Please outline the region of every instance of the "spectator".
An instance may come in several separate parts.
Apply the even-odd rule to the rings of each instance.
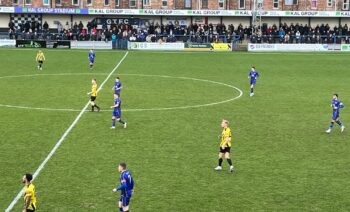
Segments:
[[[117,48],[117,37],[115,33],[113,33],[111,37],[112,39],[112,48],[115,49]]]
[[[82,22],[83,21],[80,21],[78,27],[79,31],[81,31],[84,27],[84,26]]]
[[[47,22],[45,21],[43,25],[43,30],[46,32],[48,32],[49,26]]]
[[[13,31],[15,26],[13,22],[11,20],[8,25],[9,29]]]

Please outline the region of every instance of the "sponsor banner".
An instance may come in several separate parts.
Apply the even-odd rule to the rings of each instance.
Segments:
[[[38,40],[16,40],[16,47],[19,48],[46,48],[46,41]]]
[[[15,40],[4,39],[0,40],[0,47],[15,47],[16,45],[16,40]]]
[[[341,51],[349,52],[350,50],[350,44],[341,44]]]
[[[187,17],[167,17],[163,19],[166,19],[162,21],[166,23],[164,24],[171,24],[171,23],[175,25],[186,26],[188,25]]]
[[[211,46],[212,50],[217,51],[230,51],[232,50],[231,45],[232,44],[226,43],[211,43]]]
[[[29,13],[52,14],[79,14],[102,15],[135,15],[158,16],[190,16],[199,17],[222,16],[236,16],[240,17],[244,16],[249,17],[253,16],[253,12],[250,10],[181,10],[149,9],[101,9],[73,8],[54,8],[32,7],[0,7],[0,13]],[[256,12],[256,15],[260,15],[264,17],[350,17],[350,11],[263,11],[261,12]]]
[[[13,7],[0,7],[0,13],[14,13],[15,12],[15,8]]]
[[[88,12],[88,14],[92,14],[92,15],[96,14],[109,15],[107,14],[116,15],[140,15],[140,11],[137,9],[89,9]]]
[[[133,50],[184,50],[184,43],[157,43],[139,42],[128,42],[128,49]]]
[[[70,45],[71,47],[71,49],[112,49],[112,43],[111,41],[107,42],[103,41],[71,41]]]
[[[140,19],[138,18],[107,18],[103,17],[101,18],[96,18],[95,20],[98,26],[99,25],[108,25],[115,24],[117,25],[122,24],[139,25]]]
[[[250,10],[167,10],[159,9],[161,10],[149,9],[89,9],[89,14],[98,14],[129,15],[139,15],[162,16],[197,16],[201,17],[216,16],[244,16],[251,17],[254,13]],[[260,12],[255,13],[264,17],[350,17],[350,11],[264,11]]]
[[[53,47],[54,48],[70,48],[71,46],[71,42],[69,41],[56,41],[58,42],[54,42]]]
[[[154,9],[89,9],[88,13],[90,14],[109,15],[107,14],[116,15],[138,15],[161,16],[250,16],[252,15],[251,11],[243,10],[242,11],[236,10],[172,10],[158,9],[160,10]]]
[[[323,51],[334,50],[334,46],[333,46],[326,44],[253,44],[249,43],[248,46],[248,51],[266,51],[264,52],[273,51],[304,51],[308,52],[313,51]]]
[[[210,51],[212,48],[211,44],[209,43],[185,43],[185,50],[192,51]]]
[[[15,9],[15,13],[28,13],[53,14],[88,14],[88,9],[78,8],[45,8],[35,7],[31,8],[23,7],[16,7]]]
[[[260,13],[258,12],[257,11],[257,15],[259,15],[267,17],[350,17],[350,12],[348,11],[264,11]]]
[[[341,49],[341,44],[323,44],[325,48],[326,48],[330,51],[340,51]]]

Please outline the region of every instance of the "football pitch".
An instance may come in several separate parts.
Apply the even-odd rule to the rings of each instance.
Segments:
[[[14,199],[23,186],[20,180],[25,172],[35,173],[63,135],[67,135],[59,147],[44,165],[34,182],[38,198],[37,211],[118,211],[119,194],[111,192],[119,183],[118,163],[125,160],[135,179],[135,189],[130,206],[131,211],[335,211],[350,211],[350,144],[349,140],[350,120],[350,75],[348,54],[281,53],[207,53],[96,51],[96,62],[93,71],[88,68],[88,51],[44,50],[46,59],[43,71],[37,71],[35,59],[36,50],[0,49],[0,129],[0,168],[1,172],[0,189],[0,210],[4,211]],[[223,118],[228,119],[233,133],[233,143],[231,155],[236,171],[230,174],[225,160],[222,171],[215,172],[219,147],[220,122]],[[117,129],[110,129],[112,116],[110,107],[113,103],[113,81],[119,75],[124,88],[121,95],[123,119],[129,123],[126,129],[117,124]],[[325,134],[332,116],[330,106],[333,93],[337,93],[345,106],[339,117],[347,128],[342,134],[336,124],[331,134]],[[92,78],[96,78],[99,85],[106,81],[96,100],[102,112],[81,112],[88,101]],[[260,73],[254,97],[249,97],[248,73],[253,64]],[[23,204],[21,197],[12,211],[21,211]]]

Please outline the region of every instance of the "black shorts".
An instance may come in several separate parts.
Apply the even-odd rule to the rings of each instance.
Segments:
[[[38,62],[39,64],[43,64],[43,61],[39,60]]]
[[[219,152],[222,153],[230,153],[230,149],[232,148],[228,147],[225,147],[223,150],[220,146],[220,148]]]
[[[31,205],[33,209],[28,209],[25,211],[30,212],[35,212],[35,208],[36,209],[33,204]]]
[[[96,99],[96,96],[91,96],[90,99],[93,103]]]

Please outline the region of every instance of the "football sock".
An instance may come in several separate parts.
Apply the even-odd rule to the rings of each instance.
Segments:
[[[114,128],[115,124],[115,119],[112,119],[112,125]]]
[[[254,89],[252,87],[251,89],[251,93],[254,93]]]
[[[336,123],[340,126],[342,126],[342,123],[339,119]]]
[[[91,111],[94,111],[94,107],[96,107],[92,105],[91,107]]]
[[[119,121],[121,124],[125,124],[125,122],[120,119]]]
[[[118,211],[123,212],[123,209],[121,208],[118,209],[120,210]]]
[[[99,111],[100,109],[100,107],[95,104],[94,107],[96,107]]]
[[[332,129],[334,124],[334,122],[331,122],[329,128],[330,129]]]
[[[221,168],[223,160],[221,157],[218,161],[218,166],[220,166]]]
[[[227,161],[230,166],[232,166],[232,162],[231,158],[227,158]]]

